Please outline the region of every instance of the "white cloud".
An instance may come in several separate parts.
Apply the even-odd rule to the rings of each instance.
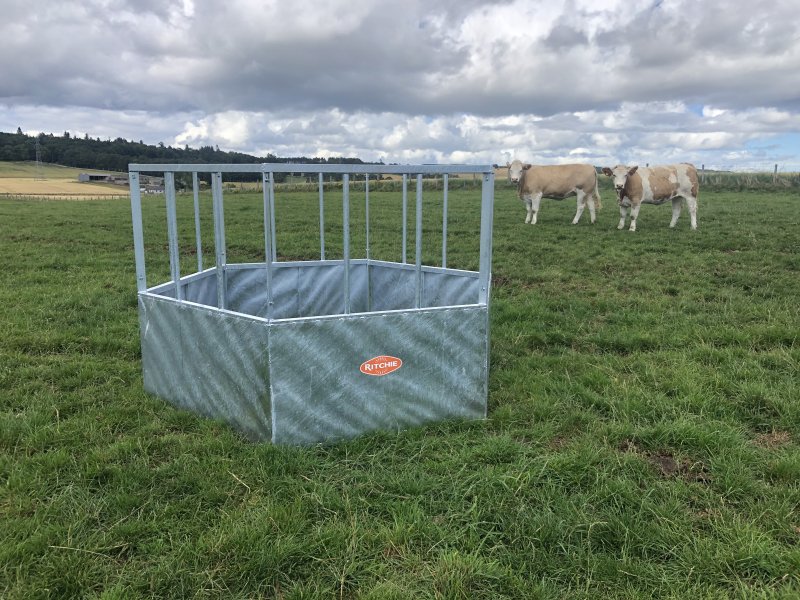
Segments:
[[[284,155],[357,155],[365,159],[503,162],[516,156],[540,162],[679,159],[745,165],[793,155],[781,142],[783,134],[800,131],[800,33],[794,0],[773,0],[769,4],[638,0],[443,0],[434,4],[420,0],[230,1],[194,0],[166,3],[155,0],[6,0],[0,30],[0,121],[0,130],[86,131],[94,136],[220,147],[247,152]]]

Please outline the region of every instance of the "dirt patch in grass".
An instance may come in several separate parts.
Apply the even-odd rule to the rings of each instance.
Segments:
[[[771,449],[781,448],[789,445],[792,441],[791,435],[789,432],[780,430],[772,430],[772,431],[760,434],[753,439],[753,443],[760,448]]]
[[[710,483],[712,478],[705,465],[699,461],[693,461],[686,458],[676,458],[670,450],[661,450],[653,452],[641,449],[632,440],[624,440],[617,449],[626,453],[634,453],[644,458],[659,474],[663,479],[682,479],[689,482]]]
[[[492,278],[492,288],[498,289],[510,285],[512,281],[510,277],[503,275],[494,275]]]
[[[560,450],[564,448],[569,445],[571,441],[568,437],[561,435],[557,435],[549,441],[548,446],[554,450]]]

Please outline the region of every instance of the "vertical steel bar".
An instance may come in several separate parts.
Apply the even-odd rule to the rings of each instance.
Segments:
[[[447,236],[448,214],[448,174],[444,173],[443,176],[443,213],[442,236],[442,268],[446,268],[447,264]]]
[[[265,265],[267,296],[267,318],[271,320],[273,311],[272,267],[272,234],[270,216],[272,214],[271,207],[271,199],[269,189],[268,175],[262,172],[262,184],[264,209],[263,210],[263,219],[265,242]]]
[[[226,290],[226,254],[224,212],[222,185],[222,172],[217,172],[212,174],[212,196],[214,219],[217,287],[217,305],[219,309],[227,309]]]
[[[350,314],[350,255],[349,200],[349,174],[343,174],[343,239],[344,285],[344,314]]]
[[[403,173],[402,178],[402,262],[404,265],[407,261],[407,250],[406,252],[407,244],[407,175]]]
[[[174,179],[174,172],[164,172],[165,186],[165,192],[167,216],[167,224],[169,255],[171,276],[175,287],[175,298],[179,301],[183,300],[183,291],[180,281],[180,260],[177,227],[176,202]]]
[[[319,199],[319,210],[320,218],[319,216],[320,230],[320,259],[325,261],[324,222],[324,194],[323,190],[324,186],[323,181],[323,174],[319,172],[318,177]]]
[[[371,269],[370,262],[370,222],[369,199],[369,174],[365,174],[365,226],[366,248],[366,275],[367,297],[367,311],[372,311],[371,279],[370,274]]]
[[[275,215],[275,203],[274,180],[274,172],[269,172],[269,188],[270,218],[272,251],[272,261],[277,262],[276,224]]]
[[[415,242],[416,246],[415,261],[415,307],[420,308],[422,304],[422,272],[421,268],[422,254],[422,174],[417,174],[416,199],[416,227]]]
[[[134,249],[136,269],[137,290],[140,292],[147,290],[144,250],[144,244],[140,184],[139,172],[129,172],[129,179],[134,242]]]
[[[194,204],[195,232],[196,238],[196,251],[198,268],[198,272],[203,271],[203,264],[200,221],[199,200],[199,189],[198,174],[195,170],[192,174],[193,196]]]
[[[479,304],[488,304],[491,275],[491,255],[493,216],[494,186],[494,173],[483,174],[481,209],[480,254],[479,277],[480,290],[479,295]]]
[[[366,248],[366,259],[369,260],[370,258],[370,228],[369,205],[369,174],[365,174],[365,226]]]

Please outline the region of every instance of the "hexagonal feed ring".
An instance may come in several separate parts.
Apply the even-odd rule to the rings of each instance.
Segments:
[[[256,165],[135,165],[129,166],[145,389],[180,407],[226,421],[251,439],[293,444],[326,442],[380,429],[395,430],[438,420],[456,418],[482,418],[486,415],[489,351],[488,321],[493,193],[493,172],[491,166],[421,166],[272,164]],[[278,261],[275,246],[274,173],[320,173],[342,174],[344,259],[325,260],[322,228],[320,261]],[[369,220],[367,216],[367,258],[351,259],[349,237],[349,174],[404,174],[403,199],[405,211],[407,176],[417,176],[415,263],[378,261],[369,258]],[[425,265],[421,263],[422,175],[443,175],[444,199],[442,266],[446,264],[447,175],[454,173],[481,174],[480,270],[476,272]],[[228,172],[261,172],[264,186],[265,263],[227,264],[223,210],[222,174]],[[139,175],[143,172],[164,172],[171,281],[147,288]],[[198,271],[183,276],[179,269],[174,173],[193,174]],[[202,263],[198,203],[198,173],[212,174],[216,265],[204,269]],[[322,221],[324,198],[320,184],[320,212]],[[380,373],[369,370],[378,364]]]

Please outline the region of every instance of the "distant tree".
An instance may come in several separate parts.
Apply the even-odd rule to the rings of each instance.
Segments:
[[[332,159],[300,157],[278,157],[270,153],[264,156],[255,156],[238,152],[227,152],[210,145],[194,149],[186,145],[182,147],[167,147],[163,142],[157,145],[129,142],[120,137],[113,140],[92,139],[87,132],[83,137],[73,137],[67,130],[62,137],[42,132],[34,136],[27,136],[19,127],[16,134],[0,132],[0,160],[17,161],[35,160],[35,140],[38,139],[43,161],[84,169],[101,169],[125,171],[129,163],[212,163],[229,164],[233,163],[254,164],[263,163],[309,162],[316,164],[339,163],[363,164],[360,159],[338,157]],[[225,177],[229,181],[256,181],[261,178],[259,173],[232,173]],[[201,179],[207,182],[211,179],[202,174]]]

